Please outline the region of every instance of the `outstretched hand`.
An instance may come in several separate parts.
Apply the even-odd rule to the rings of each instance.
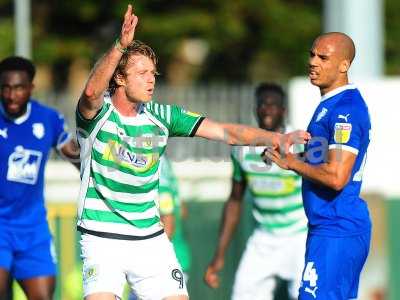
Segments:
[[[137,25],[138,21],[138,17],[133,13],[133,10],[132,5],[129,4],[125,13],[124,17],[124,21],[121,30],[120,39],[120,43],[122,47],[122,48],[126,48],[133,41],[134,37],[135,29]]]
[[[286,154],[290,152],[290,147],[295,144],[305,144],[311,139],[311,135],[307,132],[302,130],[298,130],[282,135],[282,138],[280,146],[282,152]],[[279,149],[274,149],[277,150]]]
[[[282,134],[280,137],[279,147],[267,147],[261,155],[265,163],[269,165],[272,161],[281,168],[289,170],[292,169],[292,165],[296,160],[301,159],[299,155],[290,151],[291,147],[296,144],[305,144],[311,139],[311,135],[307,132],[302,130],[296,130],[298,131],[291,132],[287,134]]]
[[[271,160],[273,162],[281,168],[287,170],[291,169],[290,168],[290,163],[295,159],[295,155],[291,153],[288,153],[283,155],[278,151],[267,147],[261,155],[262,158],[266,164],[270,164]]]

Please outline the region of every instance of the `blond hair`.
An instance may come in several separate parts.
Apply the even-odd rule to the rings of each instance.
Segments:
[[[115,91],[119,87],[115,79],[117,75],[121,75],[125,76],[125,71],[130,57],[134,55],[142,55],[151,59],[155,66],[157,65],[157,58],[155,53],[151,47],[142,42],[138,40],[133,40],[128,46],[125,51],[121,58],[117,67],[114,72],[113,76],[109,82],[108,90],[111,96]]]

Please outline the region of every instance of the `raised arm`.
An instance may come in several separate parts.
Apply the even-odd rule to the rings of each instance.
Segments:
[[[132,6],[129,4],[125,13],[122,27],[120,37],[109,51],[97,62],[90,75],[79,101],[78,108],[82,116],[87,119],[91,119],[95,117],[98,111],[103,106],[103,93],[107,90],[109,82],[124,52],[124,50],[133,40],[136,26],[138,22],[138,17],[133,14]]]

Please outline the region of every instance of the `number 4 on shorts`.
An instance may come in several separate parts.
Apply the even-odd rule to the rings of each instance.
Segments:
[[[314,267],[314,262],[308,262],[305,269],[303,277],[303,281],[309,281],[310,283],[310,287],[314,287],[317,285],[318,275],[315,268]]]

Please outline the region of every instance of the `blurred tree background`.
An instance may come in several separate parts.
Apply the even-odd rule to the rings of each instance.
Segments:
[[[139,24],[136,37],[152,46],[160,57],[159,70],[162,75],[159,80],[174,84],[183,84],[217,82],[251,82],[263,80],[284,80],[297,75],[304,75],[307,58],[308,48],[313,38],[321,32],[322,1],[310,0],[167,0],[134,1],[134,9],[139,18]],[[121,22],[121,17],[129,1],[91,0],[70,0],[66,1],[54,0],[34,0],[32,4],[33,60],[50,75],[45,76],[56,90],[63,90],[71,80],[81,81],[95,61],[113,42],[118,35]],[[400,31],[400,19],[395,15],[400,9],[400,0],[385,0],[386,54],[386,74],[400,74],[400,46],[397,35]],[[0,0],[0,57],[4,57],[13,53],[14,45],[13,12],[14,8],[12,0]]]

